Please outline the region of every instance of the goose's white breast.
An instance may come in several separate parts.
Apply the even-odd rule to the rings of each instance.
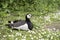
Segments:
[[[16,29],[28,30],[29,30],[27,23],[25,23],[25,24],[18,27],[12,27]]]

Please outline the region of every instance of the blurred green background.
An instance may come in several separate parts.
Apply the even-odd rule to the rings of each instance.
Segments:
[[[60,40],[60,30],[59,32],[60,28],[60,0],[0,0],[0,40]],[[8,21],[18,20],[23,19],[21,20],[25,19],[25,15],[28,13],[31,13],[33,16],[31,19],[32,22],[34,27],[32,31],[25,31],[17,30],[19,31],[13,30],[10,28],[9,28],[6,26],[4,25],[8,23]]]

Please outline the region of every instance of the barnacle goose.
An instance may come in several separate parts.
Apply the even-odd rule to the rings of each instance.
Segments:
[[[8,21],[9,25],[7,25],[13,29],[18,29],[21,30],[19,29],[24,30],[32,30],[33,29],[33,25],[31,21],[30,22],[31,14],[27,14],[25,17],[25,20],[18,20],[12,21]]]

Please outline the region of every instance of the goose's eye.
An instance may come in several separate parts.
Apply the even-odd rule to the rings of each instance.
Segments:
[[[26,16],[28,17],[26,18],[31,18],[31,14],[30,14]]]
[[[31,16],[30,14],[29,16]]]
[[[31,14],[28,15],[31,17]]]

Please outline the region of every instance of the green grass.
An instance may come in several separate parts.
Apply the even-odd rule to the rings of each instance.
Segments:
[[[12,29],[7,27],[7,26],[4,25],[7,24],[8,19],[9,20],[14,20],[19,19],[17,20],[22,19],[24,19],[24,16],[27,14],[23,12],[19,12],[16,14],[15,12],[15,15],[11,13],[13,15],[7,14],[5,18],[5,16],[1,18],[0,16],[1,20],[0,18],[1,21],[0,26],[0,40],[60,40],[60,31],[56,30],[56,31],[49,30],[44,28],[45,25],[48,24],[49,24],[56,21],[60,20],[60,18],[59,20],[60,16],[59,14],[58,17],[56,17],[58,18],[54,17],[58,15],[51,13],[47,15],[44,15],[44,16],[38,12],[31,12],[31,13],[33,16],[31,19],[32,22],[34,27],[32,31],[28,31],[16,30],[12,30]],[[50,17],[47,17],[48,16]],[[55,21],[55,19],[56,19],[56,20]]]

